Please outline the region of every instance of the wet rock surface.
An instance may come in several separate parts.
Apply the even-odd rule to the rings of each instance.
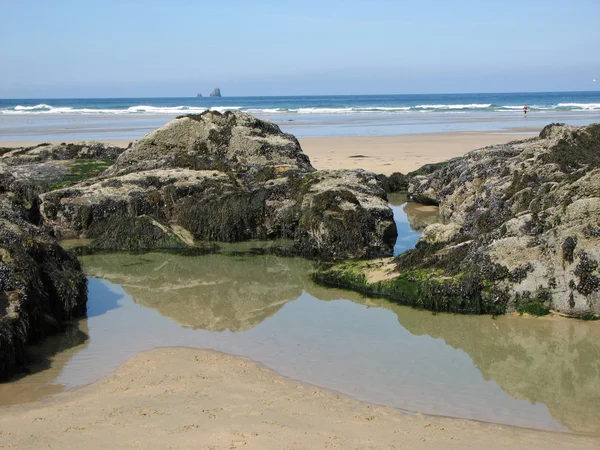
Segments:
[[[600,311],[600,124],[578,127],[554,124],[544,128],[538,137],[482,148],[445,163],[415,171],[410,179],[409,193],[415,201],[438,206],[443,223],[427,226],[415,249],[397,257],[395,276],[386,286],[371,287],[361,276],[368,269],[364,267],[333,268],[320,274],[324,281],[337,285],[354,285],[364,291],[368,291],[434,310],[496,314],[513,310],[543,315],[550,309],[569,315],[589,318]]]
[[[97,177],[72,186],[41,195],[40,213],[44,223],[54,229],[61,238],[94,238],[93,248],[107,250],[143,250],[197,246],[208,241],[233,242],[255,239],[289,238],[294,241],[294,253],[303,256],[328,259],[391,255],[396,234],[392,213],[386,203],[386,194],[374,174],[359,170],[315,171],[294,136],[281,132],[278,126],[239,112],[207,112],[202,114],[179,117],[135,143],[118,157],[114,165]]]

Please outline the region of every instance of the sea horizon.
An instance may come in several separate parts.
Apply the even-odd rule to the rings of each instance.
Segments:
[[[331,95],[215,97],[152,97],[0,99],[0,142],[48,140],[137,139],[180,115],[201,113],[207,110],[221,112],[229,110],[246,112],[259,118],[273,121],[285,131],[300,137],[385,136],[464,131],[488,131],[517,132],[537,130],[551,122],[562,122],[574,125],[585,125],[600,121],[600,91],[566,91],[558,92],[427,94]],[[529,110],[526,118],[522,110],[526,104]]]
[[[292,94],[270,95],[223,95],[220,97],[212,97],[208,94],[201,97],[194,95],[186,96],[174,95],[138,96],[130,96],[126,97],[118,96],[77,96],[55,97],[0,97],[0,100],[34,100],[43,99],[47,100],[60,99],[72,100],[87,99],[120,99],[124,98],[139,99],[164,99],[179,98],[184,99],[195,98],[211,98],[215,99],[222,98],[268,98],[297,97],[346,97],[350,96],[363,97],[394,96],[418,96],[441,95],[475,95],[479,94],[483,95],[510,94],[549,94],[572,93],[600,93],[600,89],[595,90],[561,90],[549,91],[545,90],[535,91],[490,91],[480,92],[476,91],[468,92],[442,92],[420,93],[363,93],[359,94],[355,93],[333,94]]]

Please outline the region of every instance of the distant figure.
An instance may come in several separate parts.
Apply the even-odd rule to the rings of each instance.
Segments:
[[[525,104],[523,108],[524,116],[526,117],[528,110],[528,106],[526,105]]]

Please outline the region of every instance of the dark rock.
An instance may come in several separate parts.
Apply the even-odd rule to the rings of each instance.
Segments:
[[[210,97],[221,97],[221,92],[219,88],[216,88],[210,93]]]
[[[87,281],[76,258],[69,252],[60,247],[53,238],[26,220],[26,216],[3,195],[0,199],[0,378],[4,379],[12,374],[26,362],[24,351],[25,345],[59,330],[64,322],[85,314],[87,294]]]
[[[381,174],[376,176],[386,193],[403,192],[407,191],[408,187],[408,178],[401,173],[396,172],[388,176]]]

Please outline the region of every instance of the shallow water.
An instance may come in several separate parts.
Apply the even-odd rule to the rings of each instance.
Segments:
[[[0,387],[0,398],[3,402],[28,400],[38,395],[87,384],[111,372],[140,351],[163,346],[183,346],[216,350],[249,357],[285,376],[335,390],[359,399],[411,411],[546,429],[600,433],[600,323],[554,318],[467,316],[431,313],[316,285],[310,280],[311,263],[303,259],[251,254],[252,243],[224,246],[221,254],[187,257],[164,253],[91,255],[81,258],[90,277],[88,316],[68,333],[44,343],[48,355],[33,374]],[[408,218],[397,217],[401,224],[409,224]],[[398,213],[411,208],[410,204],[399,208]]]

